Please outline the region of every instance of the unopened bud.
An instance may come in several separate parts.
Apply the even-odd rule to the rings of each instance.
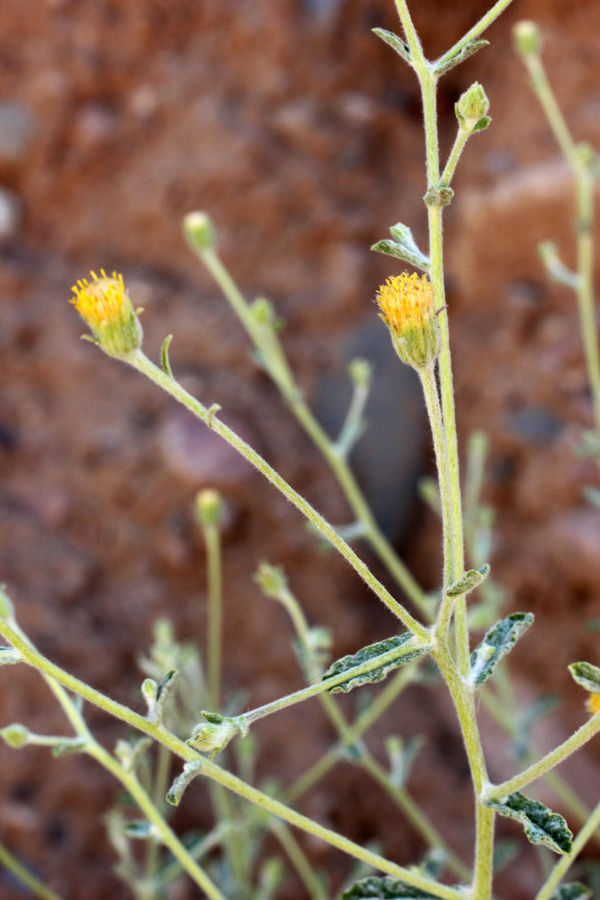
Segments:
[[[215,755],[227,746],[230,741],[240,730],[234,719],[222,716],[218,713],[203,712],[201,713],[207,721],[196,726],[186,743],[201,752],[207,752]]]
[[[184,234],[189,245],[194,252],[203,252],[212,248],[216,242],[217,234],[210,218],[205,212],[193,212],[186,215],[183,220],[183,228]]]
[[[0,735],[9,746],[17,749],[21,748],[27,744],[29,739],[30,733],[26,727],[18,723],[14,723],[0,730]]]
[[[348,372],[353,383],[356,388],[368,389],[371,383],[372,375],[372,365],[366,358],[358,357],[351,360],[348,366]]]
[[[455,107],[456,114],[460,125],[460,129],[469,133],[483,129],[490,123],[487,114],[489,107],[489,102],[484,89],[477,81],[467,91],[462,94]]]
[[[542,39],[540,30],[535,22],[528,20],[523,20],[515,25],[513,29],[513,36],[515,48],[520,55],[524,57],[539,55],[542,45]]]
[[[223,501],[221,496],[216,490],[207,488],[202,490],[197,494],[195,502],[195,509],[198,522],[202,528],[215,527],[219,525],[222,519],[223,511]]]
[[[264,594],[271,599],[278,599],[283,591],[287,588],[287,580],[282,566],[274,566],[262,561],[254,577],[254,579],[260,587]]]

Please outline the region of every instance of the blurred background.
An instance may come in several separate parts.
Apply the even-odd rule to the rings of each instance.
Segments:
[[[348,522],[349,512],[330,473],[253,360],[245,333],[180,234],[182,215],[197,208],[209,211],[220,233],[219,251],[247,297],[267,295],[286,324],[281,337],[305,393],[332,435],[340,425],[350,394],[346,365],[355,354],[369,357],[375,366],[374,396],[367,408],[369,431],[357,449],[356,468],[382,525],[424,587],[434,590],[440,581],[439,522],[417,497],[417,480],[434,469],[418,386],[393,355],[373,302],[377,287],[402,264],[368,249],[400,220],[427,246],[421,104],[414,74],[370,29],[398,29],[392,0],[4,0],[0,9],[0,579],[7,584],[22,626],[47,656],[112,697],[140,708],[138,656],[147,649],[157,617],[170,616],[178,638],[203,640],[206,619],[205,556],[192,502],[199,487],[218,486],[228,504],[224,537],[226,694],[242,691],[248,708],[303,685],[290,651],[291,632],[284,611],[262,596],[252,577],[261,559],[284,566],[311,623],[332,627],[337,657],[396,632],[396,624],[341,560],[320,550],[295,510],[153,385],[80,339],[84,329],[69,302],[71,285],[91,270],[121,271],[142,316],[147,354],[156,359],[163,337],[172,332],[171,363],[182,383],[235,427],[334,523]],[[455,178],[455,199],[445,213],[448,289],[461,451],[476,428],[490,437],[484,500],[496,510],[492,575],[506,591],[506,610],[534,611],[537,625],[511,657],[524,700],[553,691],[563,703],[538,739],[545,750],[584,721],[583,692],[573,685],[565,667],[577,658],[599,663],[598,637],[585,627],[600,611],[600,513],[581,499],[584,486],[597,486],[597,466],[573,455],[582,430],[593,425],[575,301],[568,289],[548,283],[535,251],[539,240],[554,239],[568,265],[574,258],[572,183],[511,46],[510,28],[517,19],[534,17],[545,31],[545,60],[575,136],[600,146],[600,7],[592,0],[517,0],[485,36],[492,44],[444,77],[440,85],[441,143],[444,158],[455,135],[454,102],[474,80],[484,84],[493,126],[469,142]],[[114,857],[101,824],[118,787],[89,760],[1,746],[0,840],[69,900],[130,897],[111,871]],[[415,687],[380,726],[431,738],[409,784],[458,852],[468,859],[473,838],[466,764],[446,695]],[[302,801],[301,810],[360,842],[375,840],[401,864],[421,858],[422,841],[364,776],[346,763]],[[332,730],[316,705],[299,707],[260,725],[259,771],[287,784],[332,743]],[[65,727],[52,699],[36,673],[17,666],[0,672],[1,726],[17,720],[45,734]],[[440,55],[492,5],[488,0],[420,0],[411,10],[430,59]],[[206,793],[195,784],[175,820],[177,827],[209,827]],[[332,897],[348,871],[348,860],[309,840],[307,850],[330,873]],[[570,772],[585,792],[598,779],[598,747],[591,746]],[[111,748],[123,729],[97,710],[87,709],[94,732]],[[491,775],[499,779],[515,765],[495,737],[489,746]],[[511,887],[513,899],[530,896],[537,873],[533,866]],[[22,896],[6,875],[0,877],[1,897]],[[293,900],[306,895],[292,878],[280,896]],[[438,795],[430,772],[446,778],[451,798]]]

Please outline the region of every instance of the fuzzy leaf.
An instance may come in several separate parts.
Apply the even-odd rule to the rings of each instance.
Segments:
[[[488,128],[491,123],[492,119],[487,116],[483,116],[485,117],[480,118],[474,127],[472,133],[480,132]]]
[[[57,757],[78,752],[82,752],[88,744],[88,740],[83,737],[77,737],[70,739],[58,740],[52,747],[52,756]]]
[[[370,248],[374,251],[379,252],[399,258],[428,273],[430,269],[430,260],[419,248],[414,239],[410,228],[401,223],[398,223],[390,228],[393,240],[383,240],[378,242]]]
[[[488,577],[490,570],[489,564],[486,564],[479,569],[471,569],[466,572],[455,582],[451,585],[446,593],[449,596],[458,596],[469,593],[477,587]]]
[[[201,761],[193,761],[185,764],[181,773],[173,782],[166,796],[167,802],[171,805],[178,806],[185,790],[201,769]]]
[[[575,681],[586,690],[592,693],[600,694],[600,668],[586,662],[578,662],[572,664],[568,667],[571,674]]]
[[[399,37],[393,33],[384,29],[378,28],[374,28],[373,32],[396,51],[405,61],[411,64],[411,54],[408,45]]]
[[[161,842],[161,837],[157,833],[154,825],[146,820],[131,820],[123,824],[122,830],[124,834],[133,839],[149,840]]]
[[[434,900],[435,895],[401,881],[390,876],[371,876],[356,883],[342,894],[341,900]]]
[[[444,74],[455,66],[461,63],[474,54],[483,47],[488,45],[490,41],[484,40],[476,40],[468,43],[462,47],[460,51],[448,59],[440,58],[434,66],[434,71],[438,76]]]
[[[0,665],[7,664],[14,664],[22,661],[22,657],[19,651],[12,647],[6,647],[2,646],[0,649]]]
[[[480,687],[492,674],[497,664],[512,648],[520,636],[530,627],[534,620],[533,613],[514,613],[496,623],[486,634],[483,640],[471,655],[471,666],[470,681],[473,687]]]
[[[490,801],[485,804],[494,809],[501,815],[516,819],[521,822],[524,827],[527,838],[535,845],[543,844],[555,852],[566,855],[571,852],[573,836],[565,820],[561,815],[554,813],[541,803],[528,798],[520,792],[515,792],[499,801]]]
[[[581,883],[576,882],[572,882],[559,886],[551,895],[549,900],[590,900],[592,897],[592,891],[586,886]]]
[[[405,633],[364,647],[355,654],[345,656],[333,663],[324,675],[323,680],[333,677],[396,649],[400,650],[404,645],[410,642],[413,637],[412,632]],[[331,688],[330,693],[347,692],[362,684],[369,683],[376,683],[384,679],[390,671],[413,660],[427,652],[428,648],[408,646],[405,653],[401,653],[390,661],[386,662],[381,666],[354,677]]]

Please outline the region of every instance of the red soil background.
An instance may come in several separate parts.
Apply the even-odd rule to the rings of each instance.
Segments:
[[[247,296],[268,295],[285,321],[283,342],[310,400],[324,404],[341,377],[347,347],[376,317],[372,301],[377,285],[400,268],[368,247],[400,219],[425,243],[423,144],[419,96],[414,75],[370,30],[397,27],[392,0],[5,0],[0,9],[0,353],[0,575],[15,603],[20,623],[47,656],[113,697],[139,706],[137,656],[148,647],[155,618],[168,614],[182,640],[202,635],[205,622],[205,556],[191,506],[199,486],[220,485],[232,515],[225,537],[226,691],[244,690],[251,707],[302,685],[289,650],[289,627],[283,612],[262,597],[251,577],[262,558],[283,565],[311,620],[333,628],[336,656],[391,634],[396,626],[339,558],[317,553],[314,541],[288,503],[219,448],[211,464],[201,434],[188,450],[186,426],[173,402],[151,384],[79,339],[83,327],[68,302],[71,285],[91,269],[121,270],[136,304],[144,307],[145,350],[155,358],[165,334],[173,333],[172,368],[206,403],[218,402],[283,475],[336,523],[349,515],[331,477],[249,354],[246,336],[181,236],[180,218],[193,208],[209,210],[220,230],[222,255]],[[533,610],[537,626],[514,655],[519,691],[526,699],[553,690],[564,704],[538,740],[546,750],[584,720],[583,693],[572,684],[565,666],[578,658],[598,663],[598,640],[584,625],[600,612],[600,515],[580,498],[584,485],[598,485],[595,466],[572,453],[582,429],[593,426],[575,302],[567,289],[547,283],[536,253],[538,240],[553,239],[573,264],[572,183],[511,47],[510,28],[520,18],[535,18],[545,31],[547,64],[575,135],[600,147],[600,7],[591,0],[517,0],[487,34],[492,45],[444,77],[440,85],[441,141],[446,154],[455,133],[454,102],[475,79],[485,85],[493,126],[469,143],[456,176],[454,201],[446,213],[448,287],[461,449],[474,428],[489,433],[490,451],[485,500],[498,511],[493,576],[507,589],[507,610]],[[130,897],[110,869],[114,860],[101,819],[118,791],[112,779],[88,760],[2,746],[0,839],[68,900]],[[464,757],[446,696],[417,690],[396,706],[384,726],[405,736],[424,731],[432,741],[410,786],[458,851],[469,859],[473,817]],[[398,863],[417,861],[424,845],[389,802],[352,767],[345,765],[302,803],[302,810],[359,841],[377,840]],[[261,730],[260,771],[288,784],[333,740],[330,728],[313,706],[275,718]],[[36,673],[20,666],[0,672],[0,725],[19,720],[42,734],[65,729],[60,713]],[[427,588],[436,588],[440,570],[438,521],[415,500],[404,499],[398,530],[403,556]],[[413,2],[415,20],[430,58],[440,55],[489,8],[488,0]],[[390,429],[412,480],[433,464],[418,412],[399,430]],[[195,785],[176,820],[177,827],[208,827],[205,792]],[[598,777],[598,749],[591,746],[571,772],[591,804]],[[309,840],[307,849],[329,872],[332,897],[348,870],[348,861]],[[124,729],[97,711],[87,709],[94,732],[110,748]],[[491,730],[490,775],[500,780],[514,765]],[[533,895],[536,866],[523,869],[506,889],[514,900]],[[394,485],[380,462],[388,513],[394,519]],[[280,896],[294,900],[305,895],[291,877]],[[0,889],[7,900],[20,896],[4,877]],[[449,795],[438,790],[432,772],[447,782]],[[177,898],[198,896],[183,886]]]

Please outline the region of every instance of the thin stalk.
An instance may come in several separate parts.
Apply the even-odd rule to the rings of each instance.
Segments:
[[[470,42],[478,38],[501,14],[510,4],[513,0],[499,0],[475,25],[441,57],[434,63],[438,67],[443,67],[444,63],[452,59]]]
[[[37,897],[41,900],[62,900],[62,898],[33,875],[28,868],[21,863],[4,845],[0,844],[0,864],[25,886]]]
[[[440,185],[444,187],[449,187],[457,165],[463,150],[472,133],[459,128],[452,148],[448,159],[440,180]]]
[[[328,900],[328,895],[321,881],[314,871],[301,846],[289,829],[283,823],[278,822],[269,827],[284,849],[300,880],[313,900]]]
[[[563,856],[554,866],[549,876],[536,896],[534,900],[549,900],[565,875],[587,843],[594,834],[600,825],[600,802],[592,812],[590,817],[573,842],[571,853],[567,856]]]
[[[25,640],[5,621],[0,618],[0,632],[22,655],[25,661],[90,702],[170,748],[172,752],[187,762],[199,763],[199,774],[203,774],[263,809],[372,867],[430,893],[442,900],[464,900],[464,892],[440,884],[411,870],[396,864],[300,814],[243,781],[202,756],[163,727],[154,723],[107,697],[64,671],[41,655],[29,642]]]
[[[157,809],[162,813],[164,807],[166,794],[169,784],[169,780],[171,764],[171,751],[160,743],[157,750],[157,754],[152,792],[152,801]],[[146,865],[146,872],[148,879],[152,879],[156,872],[159,866],[160,856],[160,845],[153,841],[148,842]]]
[[[556,748],[516,776],[498,785],[486,787],[482,798],[487,802],[500,800],[514,792],[521,789],[555,767],[597,734],[600,730],[600,712],[593,716],[571,736]]]
[[[586,364],[592,394],[596,430],[600,432],[600,355],[593,293],[594,257],[593,226],[594,218],[594,180],[589,170],[587,161],[581,157],[578,146],[573,139],[550,84],[540,56],[535,53],[522,57],[529,74],[532,87],[542,107],[549,125],[560,148],[574,175],[576,188],[576,207],[577,277],[575,289],[577,296]]]
[[[344,446],[332,441],[308,407],[295,380],[276,334],[271,331],[267,332],[257,324],[245,299],[235,282],[213,248],[198,252],[198,256],[212,275],[260,353],[271,377],[277,386],[292,413],[329,464],[343,492],[356,519],[363,525],[365,538],[381,561],[421,614],[428,615],[424,592],[396,553],[379,527],[348,463]],[[356,399],[357,404],[363,401],[358,393]]]
[[[221,543],[218,525],[203,525],[203,530],[207,554],[208,608],[208,704],[209,710],[219,711],[220,702],[222,639],[222,584]]]
[[[443,531],[443,550],[444,566],[443,581],[444,593],[434,634],[444,640],[449,629],[453,606],[453,598],[447,595],[447,591],[456,576],[454,568],[454,541],[452,503],[447,450],[442,413],[433,364],[418,371],[423,388],[429,420],[432,432],[438,475]]]
[[[368,567],[336,532],[334,528],[299,494],[253,449],[215,416],[215,411],[208,409],[186,391],[170,376],[153,364],[140,350],[129,356],[128,362],[170,394],[236,449],[247,459],[301,512],[315,525],[324,536],[346,559],[365,582],[388,608],[407,628],[424,641],[428,641],[429,631],[420,623],[399,603],[392,596],[371,572]]]

